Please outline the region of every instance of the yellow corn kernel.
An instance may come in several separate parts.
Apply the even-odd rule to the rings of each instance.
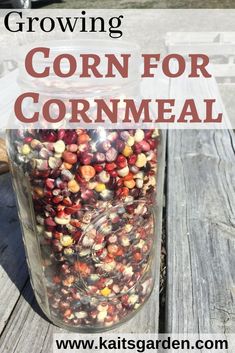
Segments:
[[[106,188],[105,184],[103,183],[98,183],[95,188],[96,191],[100,193],[101,192],[105,190]]]
[[[126,157],[128,157],[133,154],[133,151],[131,147],[127,145],[124,147],[124,151],[123,149],[122,154]]]
[[[137,160],[135,164],[138,168],[144,167],[146,164],[147,163],[147,159],[144,153],[140,153],[137,157]]]
[[[110,296],[108,295],[112,292],[111,291],[108,287],[106,287],[101,290],[101,294],[104,296]]]
[[[72,164],[65,162],[63,164],[65,169],[71,170],[70,169],[72,168]]]
[[[72,179],[74,180],[70,180],[68,183],[68,190],[72,192],[73,193],[77,193],[80,189],[80,187],[76,180]]]
[[[30,153],[31,151],[30,146],[28,144],[24,144],[22,147],[21,151],[23,155],[26,155]]]
[[[61,245],[65,247],[71,246],[73,242],[73,241],[72,237],[68,235],[64,235],[60,240]]]

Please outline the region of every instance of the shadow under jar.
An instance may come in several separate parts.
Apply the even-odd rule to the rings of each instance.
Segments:
[[[42,310],[53,323],[63,328],[80,332],[98,332],[113,328],[131,318],[143,305],[150,295],[154,285],[155,261],[154,247],[156,243],[155,225],[157,158],[157,152],[160,141],[158,130],[128,129],[66,129],[60,128],[55,130],[49,129],[8,130],[7,142],[14,185],[31,281],[36,298]],[[49,95],[49,91],[43,94]]]

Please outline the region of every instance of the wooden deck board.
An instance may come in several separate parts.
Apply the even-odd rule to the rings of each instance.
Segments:
[[[28,272],[26,264],[20,228],[16,209],[14,196],[10,180],[10,174],[0,175],[0,256],[0,333],[1,333],[13,309],[28,278]]]
[[[168,269],[167,290],[167,323],[166,327],[167,332],[192,333],[207,333],[211,332],[230,333],[235,333],[235,194],[235,139],[233,131],[178,130],[168,132],[167,194],[167,265]]]
[[[1,337],[0,350],[1,353],[11,352],[12,353],[18,353],[22,352],[26,353],[39,352],[47,352],[43,350],[43,344],[46,336],[49,329],[49,322],[45,320],[36,303],[31,286],[28,282],[24,289],[20,298]]]

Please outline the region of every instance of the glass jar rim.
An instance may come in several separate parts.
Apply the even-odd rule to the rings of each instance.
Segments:
[[[118,76],[113,78],[105,77],[105,76],[97,78],[80,78],[78,67],[74,75],[65,79],[59,77],[52,73],[51,72],[49,77],[36,79],[30,76],[25,70],[24,60],[26,55],[32,47],[32,44],[28,44],[21,47],[22,48],[21,52],[17,54],[20,69],[18,81],[21,87],[29,87],[33,90],[35,89],[46,96],[50,94],[53,88],[53,94],[64,97],[68,96],[71,97],[72,91],[78,91],[80,96],[89,95],[92,97],[92,91],[97,97],[97,94],[105,95],[106,91],[108,96],[111,91],[114,95],[124,86],[127,91],[135,89],[138,85],[138,80],[136,80],[136,70],[139,70],[141,61],[138,55],[140,49],[138,45],[127,41],[115,42],[115,44],[109,40],[80,40],[71,40],[67,41],[63,40],[34,43],[34,47],[50,47],[50,54],[49,58],[35,58],[35,65],[42,66],[46,64],[51,65],[56,56],[63,53],[69,54],[78,59],[79,54],[94,54],[98,55],[113,54],[117,55],[124,54],[131,54],[131,60],[135,62],[135,65],[129,65],[128,72],[128,77],[124,78]],[[99,65],[100,72],[105,72],[106,64],[102,59]],[[67,69],[69,65],[68,63],[63,63],[63,69]]]

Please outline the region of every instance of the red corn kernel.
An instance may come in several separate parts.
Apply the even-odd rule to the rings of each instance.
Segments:
[[[61,310],[64,310],[69,309],[70,305],[69,302],[65,301],[60,301],[59,306]]]
[[[140,154],[142,152],[142,148],[141,143],[135,143],[135,145],[133,147],[136,154]]]
[[[96,310],[94,310],[90,312],[90,315],[92,319],[96,319],[97,315],[98,315],[98,311]]]
[[[147,139],[147,140],[151,138],[154,130],[152,129],[145,131],[145,139]]]
[[[123,179],[119,178],[117,181],[117,187],[119,187],[123,185]]]
[[[121,299],[122,303],[123,303],[127,304],[128,302],[129,296],[126,294],[122,296]]]
[[[57,133],[55,131],[51,130],[42,130],[40,134],[41,134],[41,138],[43,142],[56,142],[57,140]]]
[[[81,298],[80,294],[77,292],[72,292],[72,298],[75,300],[80,300]]]
[[[80,208],[81,210],[81,205],[79,204],[75,205],[74,205],[70,207],[66,207],[64,210],[64,212],[68,215],[76,213]]]
[[[150,144],[146,141],[144,140],[140,142],[141,147],[143,152],[147,152],[151,149]]]
[[[93,165],[93,166],[97,173],[99,173],[99,172],[103,171],[104,167],[102,164],[97,164]]]
[[[96,282],[96,286],[99,290],[105,287],[106,278],[101,278]]]
[[[67,130],[66,129],[65,134],[63,139],[66,144],[75,144],[77,141],[77,135],[76,131],[71,130]]]
[[[83,262],[76,261],[74,264],[74,270],[84,276],[88,275],[90,273],[90,269],[88,265],[85,263],[81,263]]]
[[[129,165],[135,165],[137,158],[137,156],[133,154],[133,155],[130,156],[128,160]]]
[[[113,321],[113,317],[111,316],[107,316],[104,321],[106,323],[114,322]]]
[[[81,153],[80,159],[81,163],[85,165],[89,165],[91,163],[93,156],[93,154],[85,152]]]
[[[127,174],[124,178],[123,176],[123,181],[129,181],[133,179],[133,174],[132,173],[128,173],[128,176]]]
[[[95,243],[99,244],[103,243],[104,239],[104,237],[101,233],[97,233],[95,239]]]
[[[44,192],[44,196],[47,198],[51,198],[53,196],[51,191],[49,190],[45,190]]]
[[[64,317],[67,318],[71,316],[72,314],[72,310],[70,309],[66,309],[66,311],[64,313]]]
[[[63,199],[63,196],[61,195],[57,195],[59,196],[56,196],[52,198],[52,202],[56,204],[60,203]]]
[[[55,184],[54,185],[55,181],[55,180],[51,178],[47,178],[45,181],[45,184],[48,189],[53,189]]]
[[[157,146],[157,141],[154,139],[152,139],[148,141],[149,145],[150,145],[150,149],[152,149],[152,150],[156,148]]]
[[[78,230],[73,234],[73,238],[76,243],[81,237],[82,233],[82,232]]]
[[[53,282],[54,284],[58,284],[61,283],[61,280],[59,276],[54,276],[53,278]]]
[[[113,162],[111,163],[107,163],[105,166],[106,171],[108,171],[108,172],[113,170],[118,166]]]
[[[71,206],[72,204],[72,202],[70,198],[69,197],[65,197],[63,200],[63,205],[67,206]]]
[[[75,176],[76,181],[81,185],[85,185],[86,183],[86,182],[78,172]]]
[[[49,217],[45,219],[44,222],[46,226],[55,227],[56,225],[56,223],[54,221],[51,217]]]
[[[109,305],[108,307],[108,311],[107,309],[109,315],[113,315],[115,312],[115,306],[113,305]]]
[[[121,195],[120,196],[124,197],[128,196],[129,192],[129,189],[127,187],[123,187],[121,190]]]
[[[71,207],[67,207],[64,209],[64,213],[67,215],[70,215],[78,211],[76,210],[75,210]]]
[[[81,133],[83,134],[79,134],[77,139],[77,143],[80,144],[82,144],[87,143],[90,139],[89,135],[85,133]]]
[[[66,218],[66,215],[63,209],[61,209],[65,207],[61,205],[59,205],[58,208],[57,217],[60,218]]]
[[[24,141],[24,144],[26,144],[30,143],[33,139],[32,137],[25,137],[23,141]]]
[[[120,154],[117,158],[116,162],[118,167],[121,169],[124,168],[127,164],[127,160],[125,156],[121,155]]]
[[[119,248],[116,255],[119,256],[123,256],[123,249],[121,248]]]
[[[77,219],[71,219],[70,224],[75,227],[78,228],[81,226],[81,222]]]
[[[109,172],[110,176],[113,178],[117,177],[118,174],[116,170],[112,170],[110,171]]]
[[[136,252],[134,255],[134,259],[138,262],[142,260],[142,256],[140,252]]]
[[[124,141],[120,140],[116,140],[115,146],[118,152],[122,152],[124,149],[125,145]]]
[[[66,150],[63,154],[63,158],[65,162],[72,164],[75,164],[77,161],[77,154],[67,151]]]
[[[53,233],[53,238],[59,240],[60,240],[63,234],[63,233],[56,231],[54,232]]]
[[[107,249],[109,254],[114,255],[116,255],[118,252],[119,251],[119,247],[115,244],[112,244],[108,245]]]
[[[70,152],[77,152],[78,147],[77,144],[69,144],[71,145],[67,145],[67,150]]]
[[[58,132],[58,140],[63,140],[65,136],[65,129],[60,129]]]
[[[113,256],[109,254],[104,258],[104,262],[107,263],[113,262]]]

